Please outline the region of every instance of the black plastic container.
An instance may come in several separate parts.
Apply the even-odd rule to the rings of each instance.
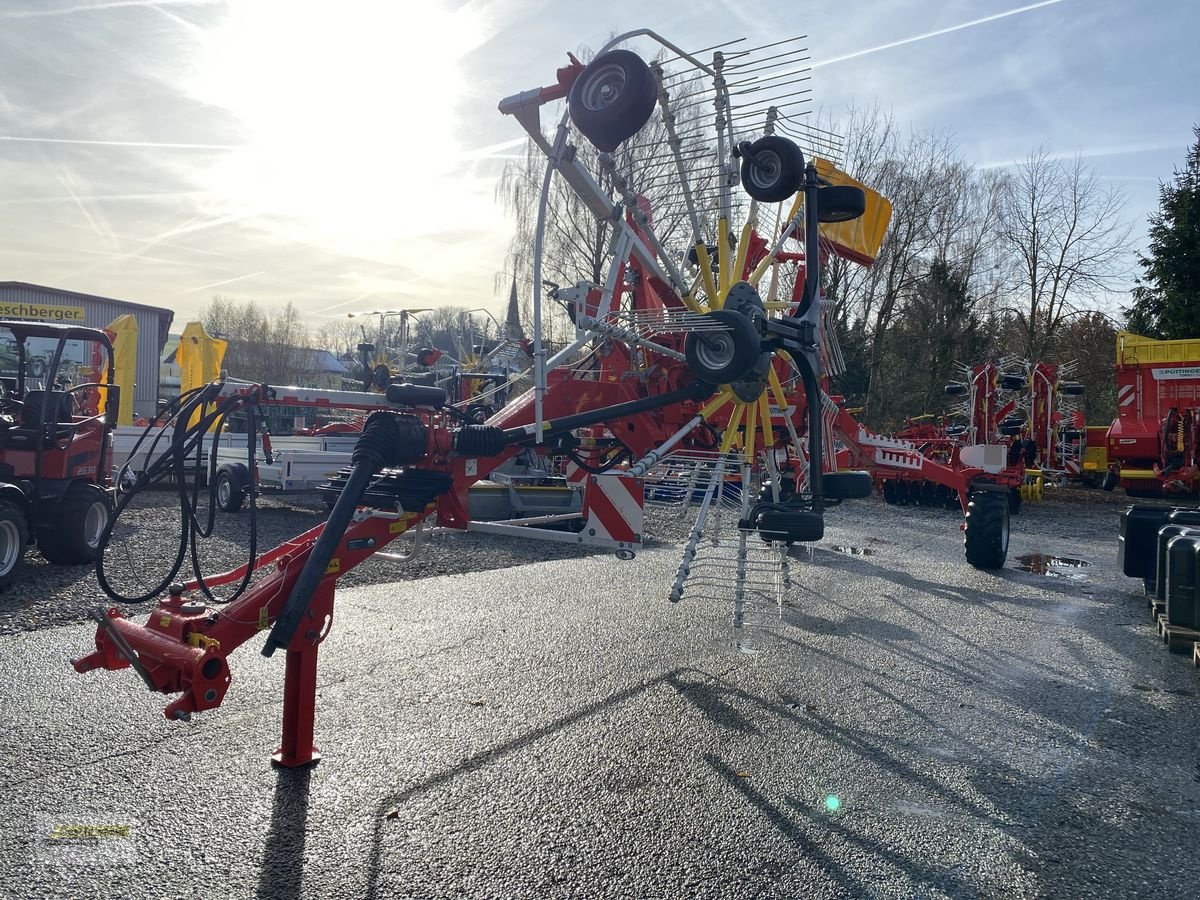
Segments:
[[[1193,527],[1187,524],[1170,522],[1159,529],[1156,538],[1156,558],[1154,575],[1152,579],[1154,598],[1159,601],[1165,601],[1167,584],[1167,556],[1169,542],[1176,537],[1183,535],[1200,535],[1200,527]],[[1150,588],[1148,583],[1148,593]]]
[[[1166,619],[1168,624],[1193,629],[1200,628],[1200,605],[1197,588],[1197,565],[1200,560],[1200,530],[1171,537],[1167,543],[1166,582]]]
[[[1168,515],[1174,511],[1170,508],[1133,505],[1121,513],[1118,561],[1125,576],[1143,578],[1149,590],[1154,588],[1157,532],[1166,524]]]

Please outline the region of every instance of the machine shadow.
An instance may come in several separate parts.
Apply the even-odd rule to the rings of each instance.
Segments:
[[[702,758],[719,779],[724,782],[762,815],[797,852],[800,857],[816,865],[835,882],[847,896],[860,897],[870,896],[870,887],[854,877],[822,850],[818,844],[807,835],[805,825],[771,802],[725,762],[711,753],[705,753]]]
[[[312,766],[297,768],[278,768],[270,829],[267,837],[259,880],[255,896],[260,900],[274,900],[301,896],[304,867],[305,839]]]
[[[509,740],[479,752],[456,765],[400,791],[384,797],[376,807],[367,868],[367,883],[363,895],[368,900],[388,896],[388,890],[380,888],[383,858],[383,842],[387,811],[429,790],[444,784],[457,777],[477,770],[560,732],[606,709],[619,705],[660,685],[675,683],[681,675],[691,672],[707,677],[713,676],[688,668],[676,668],[616,692],[532,730],[516,736]]]

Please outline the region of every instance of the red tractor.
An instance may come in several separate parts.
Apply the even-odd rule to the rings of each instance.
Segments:
[[[112,434],[119,403],[119,389],[114,383],[113,349],[106,332],[92,328],[21,321],[0,321],[0,589],[12,580],[29,545],[35,543],[47,561],[58,564],[84,564],[96,561],[114,504],[106,487],[111,466]]]

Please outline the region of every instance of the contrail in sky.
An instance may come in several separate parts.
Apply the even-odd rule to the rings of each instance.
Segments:
[[[266,270],[248,274],[208,284],[203,285],[181,292],[183,294],[188,294],[215,287],[232,283],[265,274]]]
[[[1088,158],[1131,155],[1184,149],[1186,142],[1182,140],[1176,141],[1163,141],[1159,140],[1120,145],[1098,146],[1046,154],[1042,158],[1049,162],[1071,160],[1077,157]],[[976,165],[975,168],[982,170],[1008,167],[1020,164],[1023,160],[1017,159],[990,161]],[[1159,180],[1156,176],[1152,180]]]
[[[110,0],[106,2],[48,9],[32,9],[4,12],[0,13],[0,19],[21,19],[50,17],[134,7],[145,7],[152,8],[174,6],[212,6],[216,0]]]
[[[980,18],[956,25],[943,28],[832,58],[811,63],[811,68],[816,68],[857,58],[870,54],[958,31],[1063,2],[1065,0],[1040,0],[1042,1],[1014,9]]]
[[[32,143],[45,143],[78,145],[146,148],[177,149],[222,150],[233,150],[242,149],[235,145],[221,145],[159,142],[123,141],[115,141],[19,136],[0,136],[0,141]]]

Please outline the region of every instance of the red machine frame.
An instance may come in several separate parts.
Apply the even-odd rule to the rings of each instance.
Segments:
[[[711,432],[697,427],[706,421],[723,430],[721,453],[733,449],[751,463],[756,447],[773,448],[780,427],[792,440],[791,452],[810,458],[795,460],[794,508],[775,503],[775,516],[821,524],[822,482],[837,460],[832,443],[821,440],[827,429],[841,433],[853,458],[876,469],[950,471],[904,446],[871,436],[830,400],[820,387],[819,233],[822,222],[847,222],[855,206],[844,185],[829,192],[830,219],[819,218],[825,186],[811,160],[801,167],[790,195],[801,194],[772,252],[766,239],[746,225],[735,257],[723,242],[718,252],[722,283],[716,292],[704,244],[695,247],[712,323],[744,339],[732,358],[750,357],[734,376],[700,380],[693,331],[667,329],[648,338],[613,322],[594,323],[603,340],[594,365],[566,366],[545,372],[545,380],[482,425],[469,425],[427,387],[392,386],[387,395],[393,409],[370,416],[355,451],[355,462],[328,520],[252,561],[251,570],[269,572],[234,601],[215,609],[195,597],[198,579],[170,592],[140,626],[113,609],[97,614],[96,651],[74,661],[75,670],[136,668],[151,691],[182,695],[166,707],[166,717],[178,720],[221,705],[232,680],[227,658],[238,647],[268,628],[266,654],[286,648],[282,742],[273,759],[282,766],[301,766],[320,758],[313,741],[318,650],[333,622],[336,579],[436,512],[439,525],[466,529],[468,488],[530,444],[551,453],[578,428],[607,433],[638,461],[633,470],[670,449],[709,451]],[[625,198],[625,220],[617,219],[629,256],[610,272],[611,301],[600,311],[600,295],[592,298],[599,315],[618,309],[625,296],[634,312],[703,316],[690,291],[684,292],[652,235],[642,231],[650,210],[644,199]],[[576,60],[558,72],[558,83],[501,102],[545,148],[577,191],[588,187],[589,177],[547,144],[532,114],[545,102],[565,96],[586,70]],[[752,285],[773,256],[808,264],[796,287],[785,317],[771,319]],[[443,484],[422,504],[361,502],[374,474]],[[871,480],[862,472],[829,481],[850,497]],[[806,256],[782,253],[782,244],[803,223]],[[381,436],[392,427],[403,452],[387,463]],[[209,586],[239,581],[248,574],[244,567],[203,580]],[[753,370],[755,395],[744,399],[732,383]],[[954,472],[964,485],[991,474],[981,467]],[[1004,531],[991,519],[1002,553],[1007,551],[1007,506],[1002,503]],[[597,216],[612,215],[611,199],[592,195]],[[731,310],[731,295],[741,286],[744,305]],[[266,389],[248,389],[260,403],[271,402]],[[533,348],[538,371],[541,351],[539,336]],[[802,450],[797,434],[806,430],[808,445]],[[759,165],[747,155],[742,166]]]

